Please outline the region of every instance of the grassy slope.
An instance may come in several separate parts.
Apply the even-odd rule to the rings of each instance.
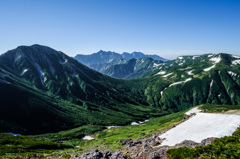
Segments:
[[[168,128],[172,127],[171,126],[176,124],[183,119],[184,115],[184,112],[179,112],[177,113],[176,113],[160,117],[150,119],[149,121],[143,124],[134,126],[129,125],[121,127],[116,128],[106,129],[102,131],[97,132],[92,135],[95,139],[90,141],[86,140],[81,140],[77,134],[82,132],[82,131],[87,129],[87,127],[84,128],[82,127],[75,129],[67,131],[63,131],[58,133],[34,136],[37,138],[41,140],[48,141],[59,141],[66,140],[65,143],[80,147],[78,149],[80,153],[87,150],[95,148],[116,151],[117,149],[121,149],[122,147],[119,141],[125,139],[136,139],[140,137],[148,137],[156,133],[160,130]],[[92,129],[95,129],[97,127],[92,126]]]
[[[62,150],[66,148],[69,149],[69,148],[73,148],[73,146],[60,143],[41,141],[40,141],[34,138],[25,136],[15,136],[7,134],[0,134],[0,157],[7,158],[17,158],[21,156],[21,157],[28,156],[28,157],[32,156],[39,157],[43,156],[43,154],[47,153],[49,154],[57,150]]]
[[[240,106],[238,105],[216,105],[208,104],[204,104],[199,107],[202,111],[203,109],[203,112],[210,113],[218,113],[225,112],[231,110],[239,110],[240,108]]]
[[[0,134],[0,157],[18,158],[26,156],[31,157],[29,156],[42,157],[47,155],[60,154],[67,152],[71,152],[75,151],[79,154],[87,150],[91,150],[95,148],[115,151],[119,150],[123,148],[119,141],[125,139],[136,139],[140,137],[148,137],[156,133],[160,130],[165,129],[177,124],[182,120],[184,116],[184,112],[181,112],[150,119],[149,121],[143,124],[134,126],[129,125],[116,128],[102,130],[103,126],[90,125],[84,126],[77,128],[57,133],[39,135],[31,137],[21,136],[14,136],[6,134]],[[91,134],[94,133],[93,136],[95,139],[90,141],[88,140],[81,140],[81,137],[85,134]],[[56,149],[65,149],[60,151]],[[60,144],[62,143],[67,144],[67,145]],[[71,149],[73,145],[75,148]]]

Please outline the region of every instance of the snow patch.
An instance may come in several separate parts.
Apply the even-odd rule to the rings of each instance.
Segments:
[[[214,65],[208,68],[204,69],[205,73],[207,71],[209,71],[217,65]]]
[[[187,82],[193,79],[191,78],[189,78],[184,81],[176,82],[169,85],[168,87],[164,88],[165,89],[160,92],[161,96],[163,95],[163,91],[172,86],[175,85]]]
[[[210,84],[210,88],[211,88],[213,84],[213,79]]]
[[[232,65],[235,65],[240,64],[240,60],[234,60],[233,62],[232,60]]]
[[[146,122],[150,120],[151,119],[147,119],[143,121],[133,122],[131,122],[130,125],[138,125]]]
[[[154,63],[153,66],[153,67],[157,67],[161,65],[161,64]]]
[[[139,125],[139,123],[135,122],[131,122],[130,125]]]
[[[166,88],[164,90],[160,92],[161,97],[163,93],[163,92]]]
[[[170,73],[168,74],[161,77],[167,77],[173,74],[174,73]]]
[[[117,128],[122,126],[107,126],[107,129],[116,128]]]
[[[193,117],[172,129],[161,135],[159,137],[163,139],[165,138],[161,145],[167,145],[172,146],[185,140],[191,140],[199,143],[204,139],[208,138],[209,137],[215,137],[219,138],[225,136],[230,136],[237,129],[240,124],[240,116],[238,115],[217,114],[211,113],[198,113],[197,115],[193,116]]]
[[[181,81],[173,83],[170,85],[168,86],[170,87],[174,85],[175,85],[187,82],[193,79],[191,78],[186,79],[185,81]]]
[[[193,60],[199,57],[201,56],[193,56]]]
[[[221,57],[219,56],[215,57],[213,57],[209,60],[215,63],[219,63],[221,61]]]
[[[166,73],[165,71],[161,71],[156,74],[154,75],[158,75],[158,74],[162,75]]]
[[[240,58],[240,56],[232,55],[232,57],[237,58],[237,59]]]
[[[178,56],[178,59],[182,59],[184,58],[180,56],[179,58]]]
[[[22,74],[22,75],[28,71],[28,69],[24,69],[21,74]]]
[[[208,57],[212,57],[214,55],[210,54],[212,55],[208,55]]]
[[[231,71],[227,71],[229,75],[233,76],[237,76],[237,74]]]
[[[188,72],[187,71],[188,75],[194,75],[191,73],[195,70],[192,70]]]
[[[94,138],[88,135],[85,136],[81,139],[86,140],[93,140]]]

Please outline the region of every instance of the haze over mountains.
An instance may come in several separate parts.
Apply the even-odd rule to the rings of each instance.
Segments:
[[[121,54],[109,51],[104,51],[100,50],[99,52],[91,54],[92,55],[81,55],[79,54],[74,57],[76,59],[81,63],[95,70],[110,76],[118,78],[131,79],[133,79],[141,77],[145,77],[151,73],[152,71],[156,70],[159,63],[167,61],[167,59],[165,59],[159,56],[155,55],[146,55],[140,52],[127,53],[125,52]]]
[[[137,121],[156,116],[164,115],[186,109],[192,106],[206,103],[219,104],[232,104],[236,105],[240,104],[240,73],[239,69],[240,57],[228,54],[208,54],[197,56],[183,56],[176,59],[158,63],[158,68],[145,78],[141,78],[133,80],[122,80],[109,77],[91,69],[63,53],[45,46],[37,45],[30,46],[21,46],[15,49],[11,50],[0,56],[0,101],[2,102],[0,108],[0,132],[12,132],[26,134],[37,134],[51,132],[56,132],[62,130],[69,129],[88,124],[100,126],[113,125],[122,125],[130,123],[132,121]],[[143,69],[148,72],[148,66]]]

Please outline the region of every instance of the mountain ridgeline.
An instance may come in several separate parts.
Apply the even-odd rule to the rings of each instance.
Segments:
[[[126,53],[121,54],[113,52],[108,51],[108,52],[100,50],[99,52],[89,55],[81,55],[79,54],[74,57],[77,60],[81,63],[95,70],[105,74],[116,78],[129,79],[133,79],[141,77],[145,77],[151,73],[153,71],[157,69],[158,64],[168,60],[156,55],[146,55],[140,52]]]
[[[155,70],[156,70],[160,63],[164,63],[163,62],[158,60],[154,60],[150,58],[142,58],[138,59],[131,59],[125,63],[123,64],[117,64],[110,67],[103,71],[101,72],[108,75],[112,77],[128,79],[133,79],[141,77],[145,77],[147,76]]]
[[[47,133],[74,128],[85,125],[97,125],[103,128],[108,125],[121,125],[128,124],[132,121],[137,121],[156,116],[164,115],[186,109],[192,106],[206,103],[219,104],[240,105],[240,57],[228,54],[207,54],[199,56],[183,56],[171,61],[159,62],[156,70],[151,70],[151,74],[145,78],[130,80],[123,80],[109,77],[91,69],[63,53],[45,46],[37,45],[30,46],[21,46],[17,48],[0,55],[0,99],[1,103],[0,108],[0,132],[12,132],[24,134],[34,134]],[[135,67],[141,60],[131,59],[127,63],[114,66],[115,67],[120,67],[121,73],[127,75],[129,70],[143,70],[147,71],[150,67],[147,63],[145,67]],[[153,61],[152,59],[146,58],[146,60]]]

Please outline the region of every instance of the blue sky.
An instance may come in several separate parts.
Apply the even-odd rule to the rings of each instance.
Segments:
[[[78,54],[87,54],[96,52],[101,49],[106,51],[125,52],[141,51],[148,54],[157,54],[163,57],[171,59],[181,55],[225,52],[240,55],[240,0],[0,0],[0,53],[3,53],[20,45],[26,45],[39,44],[49,46],[57,50],[62,51],[71,56]]]

